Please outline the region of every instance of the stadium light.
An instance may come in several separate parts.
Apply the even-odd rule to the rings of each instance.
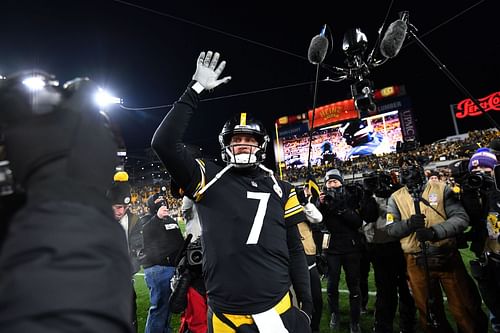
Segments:
[[[30,90],[33,91],[37,91],[42,90],[45,86],[45,80],[40,76],[33,76],[25,79],[21,82]]]
[[[58,86],[59,82],[56,80],[48,80],[46,76],[40,75],[35,75],[37,74],[30,76],[29,76],[25,78],[22,82],[29,90],[33,92],[40,91],[46,87],[47,85],[54,86]],[[5,79],[5,77],[0,76],[0,78]]]
[[[95,100],[98,105],[102,108],[107,106],[111,104],[120,104],[122,103],[122,99],[112,96],[110,93],[106,91],[101,88],[100,87],[95,95]]]

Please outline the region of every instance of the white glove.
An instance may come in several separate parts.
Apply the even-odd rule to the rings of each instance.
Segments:
[[[201,52],[197,60],[196,71],[193,76],[192,79],[196,81],[206,89],[210,90],[218,86],[223,83],[227,83],[231,78],[229,75],[221,79],[218,79],[225,67],[226,63],[227,62],[223,61],[216,67],[219,60],[220,54],[217,52],[208,51],[206,52]]]

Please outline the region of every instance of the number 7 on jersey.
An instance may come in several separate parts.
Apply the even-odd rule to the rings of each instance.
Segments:
[[[257,210],[252,227],[249,234],[246,244],[257,244],[263,225],[264,219],[267,209],[268,202],[270,197],[270,193],[254,192],[247,192],[247,198],[252,199],[259,200],[259,204]]]

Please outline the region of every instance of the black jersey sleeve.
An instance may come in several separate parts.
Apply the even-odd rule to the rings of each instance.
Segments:
[[[311,317],[313,305],[310,284],[310,277],[307,262],[298,227],[295,225],[287,228],[287,242],[289,250],[290,262],[290,274],[292,282],[299,304],[301,304],[301,309],[310,317]]]
[[[199,95],[190,88],[196,81],[192,81],[184,93],[164,118],[154,134],[151,145],[153,149],[163,163],[166,169],[188,196],[193,193],[197,185],[201,180],[201,175],[199,165],[182,141],[182,139],[190,120],[199,103]]]

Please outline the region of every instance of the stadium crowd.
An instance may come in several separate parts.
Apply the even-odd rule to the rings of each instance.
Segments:
[[[321,179],[327,170],[331,168],[339,168],[344,174],[346,179],[357,174],[365,174],[377,170],[386,170],[397,169],[399,160],[402,156],[410,154],[415,156],[423,166],[433,162],[441,161],[445,160],[450,161],[456,159],[469,158],[476,149],[481,147],[485,147],[498,135],[496,130],[490,129],[478,130],[469,132],[464,140],[445,141],[432,144],[428,144],[420,146],[410,152],[394,152],[378,155],[358,156],[345,161],[338,159],[319,165],[313,165],[309,172],[306,165],[290,166],[283,170],[284,179],[293,183],[298,183],[302,182],[311,176],[317,180]]]

